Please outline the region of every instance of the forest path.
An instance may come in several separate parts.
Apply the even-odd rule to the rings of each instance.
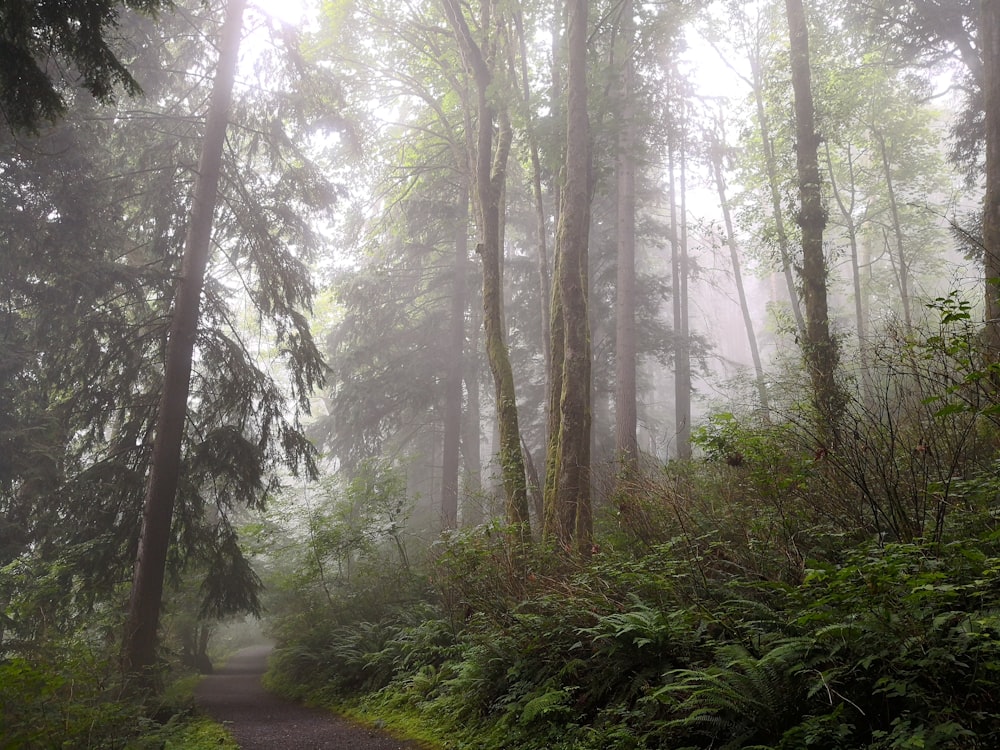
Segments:
[[[309,708],[268,693],[260,683],[266,668],[271,646],[255,646],[241,650],[213,674],[205,677],[196,689],[196,703],[202,711],[225,726],[232,733],[242,750],[280,750],[287,748],[298,750],[419,750],[421,744],[396,739],[383,732],[356,724],[325,710]]]

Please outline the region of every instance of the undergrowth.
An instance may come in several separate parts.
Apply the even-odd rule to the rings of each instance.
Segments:
[[[450,613],[428,602],[387,612],[381,620],[339,625],[318,653],[302,642],[281,649],[271,684],[300,696],[307,695],[435,740],[443,748],[827,748],[991,747],[1000,730],[1000,714],[994,700],[1000,661],[1000,537],[993,531],[978,538],[941,543],[867,544],[850,551],[842,563],[810,566],[799,584],[717,579],[706,587],[672,543],[661,545],[640,558],[605,551],[564,579],[535,580],[531,593],[506,612],[476,613],[456,626]]]
[[[102,651],[85,642],[61,641],[25,654],[8,653],[0,662],[0,750],[46,750],[50,748],[86,748],[90,750],[206,750],[213,748],[236,750],[237,744],[223,727],[194,713],[193,694],[194,677],[178,680],[152,703],[132,697],[121,688],[117,665],[102,655]]]
[[[503,527],[487,525],[445,536],[420,564],[392,565],[393,540],[367,535],[366,547],[329,553],[314,544],[284,591],[285,614],[275,624],[279,645],[269,683],[284,693],[332,705],[452,748],[551,750],[795,750],[994,749],[1000,729],[1000,535],[997,518],[1000,465],[996,460],[998,368],[976,358],[974,335],[960,326],[967,318],[944,311],[941,335],[868,354],[868,370],[843,409],[834,444],[826,444],[807,411],[741,416],[721,411],[695,434],[703,459],[664,467],[618,485],[598,519],[593,556],[582,560],[545,547],[512,545]],[[318,574],[335,562],[352,574],[334,582]]]

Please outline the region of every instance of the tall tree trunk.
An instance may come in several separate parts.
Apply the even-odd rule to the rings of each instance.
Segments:
[[[505,515],[508,523],[527,526],[529,521],[528,498],[524,462],[522,454],[513,374],[506,342],[502,305],[503,286],[500,271],[500,190],[496,180],[487,177],[485,185],[480,178],[480,194],[486,193],[483,204],[483,241],[477,249],[481,256],[483,267],[484,328],[487,353],[494,379],[498,425],[500,434],[499,457],[505,496]],[[512,132],[506,118],[501,117],[496,157],[494,163],[498,180],[504,179]],[[492,131],[492,123],[486,121],[479,129]],[[481,136],[480,148],[487,144]],[[480,169],[484,166],[480,158]]]
[[[675,278],[675,324],[678,335],[678,347],[675,359],[675,396],[676,438],[678,457],[684,461],[692,457],[691,437],[692,406],[691,401],[692,387],[690,357],[688,236],[687,232],[686,193],[686,131],[687,125],[685,120],[680,131],[679,232],[677,274]]]
[[[730,255],[740,308],[746,332],[755,374],[755,378],[761,410],[766,418],[769,411],[769,401],[765,378],[753,321],[750,311],[745,288],[730,205],[727,194],[723,165],[723,153],[724,145],[721,139],[715,139],[710,151],[711,163],[724,220],[727,245],[730,251]]]
[[[466,415],[463,421],[462,450],[466,481],[466,490],[461,517],[462,525],[466,527],[482,523],[484,517],[482,501],[481,419],[480,409],[479,366],[479,333],[482,327],[478,318],[478,308],[472,305],[470,327],[470,338],[467,355],[463,363],[463,375],[467,397]]]
[[[681,295],[679,279],[681,274],[680,251],[681,242],[677,207],[676,168],[675,162],[676,134],[672,126],[667,141],[667,171],[670,226],[670,260],[672,289],[671,306],[673,330],[675,343],[674,402],[674,426],[673,442],[675,456],[679,454],[677,443],[678,426],[681,418],[677,408],[677,373],[679,353],[681,345],[681,304],[680,299]]]
[[[481,241],[476,249],[482,259],[484,324],[486,347],[495,386],[497,417],[500,436],[499,459],[505,498],[505,513],[508,523],[527,528],[529,521],[528,497],[524,461],[522,454],[513,374],[506,342],[503,314],[503,289],[501,271],[501,210],[508,158],[512,142],[512,130],[505,112],[497,112],[491,103],[493,75],[487,53],[476,43],[462,13],[458,0],[443,0],[446,14],[461,47],[466,64],[476,83],[477,103],[477,131],[475,180]],[[486,35],[492,27],[490,0],[482,0],[480,26]]]
[[[769,191],[781,266],[797,331],[803,336],[806,328],[794,280],[791,248],[785,226],[776,158],[763,96],[763,76],[759,60],[751,59],[753,87],[758,125],[760,131]]]
[[[676,457],[683,460],[691,457],[690,433],[691,405],[690,401],[691,387],[687,313],[687,288],[685,179],[686,175],[684,150],[685,142],[684,126],[677,128],[671,120],[667,141],[668,179],[669,188],[672,296],[672,313],[675,343],[674,355],[674,449]],[[680,185],[678,190],[677,162],[676,156],[680,153]]]
[[[531,182],[535,211],[536,229],[537,261],[542,332],[543,359],[546,373],[551,370],[551,347],[547,329],[550,318],[550,303],[551,287],[549,271],[545,209],[543,197],[541,164],[536,132],[534,127],[527,53],[527,44],[525,39],[523,19],[520,3],[514,3],[513,14],[519,45],[521,84],[523,95],[525,124],[531,167]]]
[[[562,390],[563,352],[563,318],[558,286],[559,267],[560,259],[557,247],[554,252],[552,275],[554,282],[551,289],[548,321],[549,365],[547,372],[546,415],[546,447],[543,486],[543,536],[547,538],[560,536],[558,530],[564,525],[558,516],[559,509],[551,499],[555,497],[558,472],[556,467],[559,431],[559,404]],[[565,47],[565,37],[563,33],[566,5],[565,0],[553,0],[551,39],[552,44],[550,106],[553,122],[560,122],[562,118],[562,58]],[[557,177],[552,183],[553,207],[556,213],[555,220],[557,228],[561,223],[562,195],[561,179]],[[564,153],[559,155],[562,162],[565,158]]]
[[[465,340],[466,282],[468,247],[468,223],[469,201],[467,187],[463,186],[456,207],[455,236],[455,252],[452,274],[451,328],[448,347],[444,402],[444,427],[442,467],[442,489],[441,512],[443,529],[457,528],[458,516],[460,448],[460,438],[462,423],[463,365],[465,360],[464,345]]]
[[[983,65],[986,155],[986,187],[983,226],[985,290],[985,321],[984,340],[992,361],[1000,361],[1000,0],[981,0],[981,15],[979,27],[979,43],[982,49]]]
[[[563,389],[565,340],[563,306],[559,281],[561,273],[562,257],[557,243],[554,261],[553,276],[554,281],[550,309],[550,338],[551,365],[548,376],[547,409],[547,438],[543,501],[543,537],[559,539],[565,543],[571,536],[574,520],[557,503],[559,443],[560,439],[560,403]],[[560,213],[559,226],[563,222]]]
[[[563,33],[567,8],[564,0],[553,0],[553,9],[551,35],[552,52],[551,61],[551,77],[550,102],[551,120],[557,123],[562,121],[562,97],[563,93],[562,70],[562,60],[566,47],[566,39]],[[562,204],[562,188],[561,181],[558,177],[551,180],[552,206],[555,213],[554,219],[557,228],[559,223]],[[557,155],[556,161],[561,163],[565,157],[564,152]],[[553,279],[556,274],[554,267],[551,274]]]
[[[155,436],[123,643],[123,669],[139,690],[153,686],[158,625],[173,512],[181,465],[181,451],[186,418],[193,356],[198,327],[201,297],[209,254],[214,212],[221,173],[223,150],[241,37],[245,0],[229,0],[221,33],[217,70],[210,99],[181,270],[175,297],[167,349],[162,394],[158,409]]]
[[[635,229],[636,191],[636,138],[634,96],[634,28],[632,0],[625,0],[621,13],[620,33],[621,73],[617,166],[617,273],[616,296],[616,391],[615,408],[616,430],[615,458],[620,464],[619,475],[626,478],[635,471],[638,457],[637,433],[636,314]]]
[[[591,369],[587,297],[588,277],[588,240],[590,217],[590,142],[586,74],[588,6],[586,0],[567,0],[568,30],[567,146],[563,199],[557,236],[557,267],[556,284],[562,312],[563,345],[562,360],[562,381],[557,437],[549,445],[555,449],[555,457],[548,462],[558,474],[553,487],[547,482],[546,521],[558,519],[556,527],[548,526],[544,531],[568,548],[574,540],[582,554],[589,554],[592,537],[592,522],[590,484],[590,405]],[[553,364],[557,366],[555,349],[553,345]]]
[[[807,25],[802,0],[785,0],[790,38],[790,56],[796,128],[796,151],[800,206],[798,220],[802,233],[803,264],[801,274],[806,316],[806,336],[804,344],[804,358],[812,382],[813,398],[827,441],[835,440],[838,403],[839,399],[835,378],[838,351],[829,329],[826,283],[827,275],[823,247],[823,233],[826,221],[822,198],[818,156],[819,138],[815,132]]]

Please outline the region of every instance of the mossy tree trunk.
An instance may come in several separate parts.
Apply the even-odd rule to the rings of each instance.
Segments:
[[[806,320],[806,335],[803,343],[804,359],[811,380],[813,401],[819,417],[823,441],[835,442],[839,396],[835,378],[838,356],[836,343],[830,332],[827,296],[827,274],[823,246],[823,235],[826,219],[822,196],[818,156],[819,138],[815,130],[807,24],[802,0],[785,0],[790,36],[790,60],[795,111],[797,176],[800,202],[798,220],[802,233],[802,259],[801,278]]]
[[[500,22],[494,18],[491,0],[481,0],[479,28],[483,36],[482,43],[476,41],[457,0],[443,0],[446,15],[460,46],[465,63],[476,84],[476,118],[475,177],[477,213],[481,239],[476,249],[482,261],[484,327],[487,355],[494,381],[499,438],[499,458],[505,498],[506,522],[527,528],[529,521],[528,496],[524,460],[522,455],[514,381],[505,334],[503,311],[501,260],[501,223],[502,201],[513,134],[505,107],[494,102],[495,93],[491,88],[494,79],[493,66],[496,57],[497,35],[490,32]]]
[[[590,487],[591,371],[587,292],[588,284],[588,240],[590,217],[590,134],[587,99],[586,61],[587,55],[587,0],[567,0],[568,34],[567,130],[565,176],[556,245],[556,268],[553,307],[554,324],[552,334],[553,382],[562,381],[559,392],[558,429],[550,439],[545,501],[545,534],[567,548],[575,548],[588,555],[592,542],[592,520]]]
[[[1000,361],[1000,0],[982,0],[979,30],[983,61],[983,84],[985,119],[986,163],[986,188],[983,225],[985,287],[985,325],[984,338],[992,362]]]

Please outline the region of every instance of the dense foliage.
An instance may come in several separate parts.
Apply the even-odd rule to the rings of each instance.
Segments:
[[[1000,39],[981,33],[975,3],[923,0],[618,3],[325,1],[302,34],[250,8],[227,127],[208,267],[197,328],[171,527],[157,671],[169,683],[181,663],[210,670],[210,640],[227,618],[265,614],[278,646],[269,685],[294,698],[337,706],[454,748],[989,748],[1000,728],[995,699],[1000,651],[1000,529],[997,520],[1000,355],[996,284],[1000,214],[980,211],[983,180],[1000,196],[999,126]],[[138,702],[118,656],[151,459],[179,278],[224,2],[8,3],[0,12],[0,58],[18,62],[0,73],[0,105],[13,128],[0,141],[0,746],[141,747],[228,741],[158,683]],[[176,10],[153,18],[119,9]]]
[[[206,719],[195,717],[192,696],[193,680],[180,681],[151,708],[112,690],[117,681],[117,665],[107,663],[84,643],[77,643],[57,653],[35,654],[31,658],[17,657],[0,663],[0,706],[4,717],[0,742],[4,748],[46,748],[67,747],[142,750],[176,747],[194,750],[217,748],[235,750],[236,744],[224,728]]]
[[[952,297],[937,300],[938,329],[932,336],[889,343],[872,355],[884,368],[881,395],[861,392],[846,408],[852,442],[839,450],[819,450],[811,412],[793,407],[780,422],[721,413],[695,436],[705,457],[693,463],[675,464],[624,487],[600,519],[596,550],[589,560],[538,547],[527,552],[498,524],[444,537],[414,564],[398,565],[398,529],[379,514],[362,519],[367,532],[356,529],[352,575],[321,579],[311,561],[345,554],[338,535],[312,536],[310,555],[278,565],[297,572],[278,586],[285,615],[275,621],[281,645],[269,684],[285,694],[339,706],[427,738],[441,747],[470,748],[987,748],[1000,727],[993,703],[1000,653],[999,618],[1000,532],[994,516],[998,471],[991,449],[997,403],[987,377],[995,367],[980,358],[967,307]],[[367,508],[395,507],[397,487],[369,481]],[[326,523],[346,530],[344,515],[325,514]]]
[[[37,136],[0,139],[2,239],[0,330],[0,665],[5,668],[3,746],[11,733],[13,746],[119,746],[145,732],[136,724],[150,709],[122,693],[118,648],[124,634],[122,608],[136,555],[143,491],[153,446],[155,413],[163,384],[162,366],[203,127],[204,97],[211,85],[219,5],[196,3],[160,21],[126,15],[120,24],[134,46],[129,69],[144,80],[144,97],[101,110],[89,97],[74,96],[61,122]],[[314,472],[315,451],[304,435],[299,419],[308,409],[308,395],[325,373],[306,315],[314,289],[307,265],[316,241],[314,222],[333,203],[334,189],[290,135],[303,126],[308,97],[288,84],[289,57],[272,43],[270,53],[256,55],[255,86],[239,86],[223,163],[223,187],[200,322],[167,570],[168,611],[159,656],[167,680],[181,659],[206,665],[207,633],[217,620],[259,611],[260,581],[238,539],[242,513],[264,504],[285,473]],[[20,735],[34,725],[41,734],[29,742]]]
[[[273,686],[300,697],[359,707],[360,713],[421,731],[445,747],[603,748],[706,747],[800,748],[989,747],[1000,721],[992,706],[1000,632],[996,612],[998,536],[992,529],[978,537],[939,544],[862,544],[846,549],[838,562],[810,563],[800,584],[769,582],[729,573],[717,563],[724,545],[711,543],[703,554],[693,554],[684,537],[652,546],[641,556],[608,549],[585,568],[537,580],[503,611],[480,612],[465,620],[435,597],[436,605],[387,603],[377,619],[335,624],[281,652]],[[454,542],[448,554],[462,556],[464,565],[483,553],[481,538]],[[487,579],[463,588],[495,604],[504,592]]]
[[[79,0],[55,2],[48,0],[41,2],[8,2],[0,10],[0,28],[3,34],[0,49],[0,111],[6,126],[13,130],[35,130],[46,121],[53,122],[66,111],[74,84],[80,86],[102,103],[113,102],[118,88],[133,96],[142,90],[123,58],[120,15],[133,11],[151,14],[173,4],[168,0]]]

